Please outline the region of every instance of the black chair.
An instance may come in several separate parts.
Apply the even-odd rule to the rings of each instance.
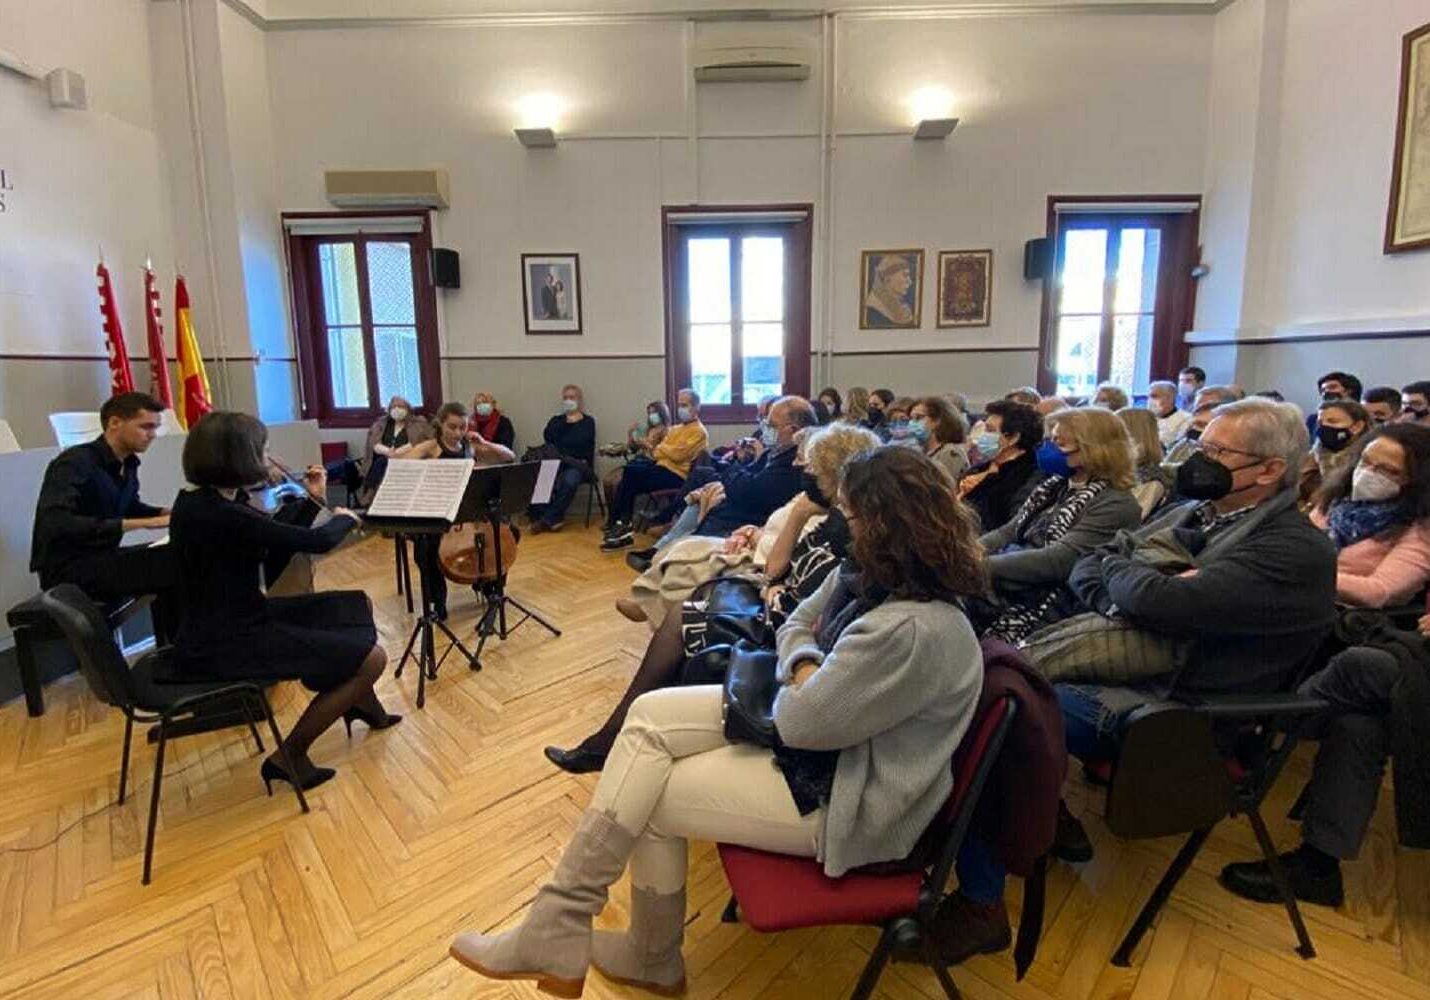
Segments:
[[[282,736],[263,688],[252,682],[163,683],[171,649],[163,648],[144,655],[131,668],[125,660],[100,608],[75,585],[63,584],[41,594],[41,602],[70,643],[86,681],[97,699],[122,711],[126,719],[121,761],[118,803],[125,802],[133,725],[157,723],[158,735],[145,846],[142,882],[149,885],[166,745],[172,729],[199,711],[230,713],[231,725],[246,724],[261,754],[264,748],[255,720],[265,717],[287,773],[296,773],[285,751]],[[303,813],[310,811],[302,789],[293,785]]]
[[[588,492],[584,523],[585,528],[590,528],[593,510],[593,506],[599,509],[603,524],[607,517],[607,509],[604,494],[604,487],[594,468],[594,464],[584,464],[582,468],[583,474],[582,485],[588,487]]]
[[[44,714],[43,683],[37,648],[44,643],[63,640],[64,636],[42,604],[43,594],[37,594],[11,608],[7,613],[7,621],[12,630],[17,666],[29,716],[38,717]],[[112,632],[119,629],[139,611],[153,603],[153,595],[146,595],[126,599],[104,608],[107,629]]]
[[[1113,965],[1129,967],[1132,953],[1219,821],[1240,814],[1247,816],[1297,936],[1297,952],[1307,960],[1316,954],[1260,808],[1298,744],[1303,723],[1330,708],[1326,702],[1296,693],[1296,685],[1309,671],[1297,670],[1294,682],[1280,693],[1260,695],[1183,696],[1138,707],[1126,721],[1117,760],[1113,761],[1105,819],[1112,833],[1127,840],[1189,835],[1113,955]]]

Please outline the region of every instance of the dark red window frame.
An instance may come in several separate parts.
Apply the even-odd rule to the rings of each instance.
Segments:
[[[666,395],[673,403],[679,390],[691,384],[691,361],[687,331],[686,256],[681,249],[686,234],[740,236],[778,234],[786,238],[784,288],[786,301],[783,387],[786,394],[810,395],[810,371],[813,204],[780,204],[776,205],[701,205],[663,206],[662,213],[665,301]],[[749,423],[755,419],[758,405],[742,403],[743,373],[740,350],[739,283],[733,284],[731,405],[702,404],[702,421],[711,425]],[[698,214],[720,215],[803,212],[800,220],[732,220],[728,223],[681,224],[670,216]]]
[[[360,305],[367,365],[369,408],[339,408],[333,403],[321,287],[321,272],[317,261],[318,247],[326,243],[341,243],[408,242],[411,247],[419,366],[424,401],[418,410],[430,415],[441,405],[442,394],[435,291],[431,270],[432,248],[430,213],[424,209],[347,212],[283,212],[282,220],[333,220],[387,217],[419,217],[423,228],[417,233],[358,233],[326,235],[299,235],[285,230],[302,396],[301,416],[305,419],[317,419],[321,427],[342,428],[366,427],[384,411],[387,401],[378,397],[374,337],[366,269],[366,252],[357,254]]]

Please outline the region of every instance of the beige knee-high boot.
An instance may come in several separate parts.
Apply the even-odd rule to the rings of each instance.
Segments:
[[[534,979],[539,990],[564,998],[580,998],[591,954],[592,921],[605,905],[609,886],[620,877],[637,839],[605,812],[586,810],[551,879],[538,893],[521,926],[496,936],[471,933],[459,935],[448,950],[451,956],[473,971],[493,979]]]
[[[631,926],[626,933],[595,931],[592,940],[591,964],[607,979],[669,997],[682,996],[686,990],[685,968],[681,951],[686,910],[686,892],[684,888],[670,894],[660,894],[632,886]]]

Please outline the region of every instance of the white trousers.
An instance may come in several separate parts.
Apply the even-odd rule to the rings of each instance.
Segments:
[[[728,742],[723,735],[722,692],[718,686],[664,688],[641,696],[634,703],[609,755],[590,806],[610,813],[621,826],[639,837],[630,864],[634,886],[661,894],[675,893],[685,885],[688,838],[735,844],[804,857],[816,857],[824,810],[801,816],[770,750]]]

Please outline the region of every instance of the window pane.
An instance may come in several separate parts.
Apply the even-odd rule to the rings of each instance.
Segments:
[[[690,328],[691,381],[703,404],[726,405],[731,404],[731,325],[727,324],[692,324]]]
[[[782,323],[745,323],[742,332],[743,360],[743,404],[756,404],[764,395],[782,395],[783,379],[783,361],[784,327]]]
[[[1064,253],[1061,278],[1062,291],[1059,308],[1060,313],[1098,313],[1103,309],[1107,241],[1108,235],[1106,229],[1075,229],[1065,232]]]
[[[725,238],[696,238],[688,240],[688,276],[689,322],[693,324],[708,323],[729,323],[731,319],[730,258],[730,240]],[[725,366],[728,373],[728,353]]]
[[[741,311],[744,322],[779,321],[784,318],[784,239],[777,237],[748,237],[741,240]]]
[[[1056,352],[1056,381],[1058,394],[1092,394],[1097,382],[1098,345],[1102,319],[1098,316],[1064,316],[1058,320]]]
[[[1160,245],[1160,231],[1155,229],[1130,228],[1122,230],[1116,280],[1115,311],[1120,313],[1151,312],[1155,307],[1156,283]]]
[[[1154,326],[1154,316],[1150,314],[1115,315],[1112,351],[1110,362],[1109,380],[1120,386],[1129,387],[1134,394],[1146,393],[1150,377],[1150,365]]]
[[[331,389],[333,404],[336,408],[366,408],[370,406],[362,331],[360,327],[330,327],[327,331]]]
[[[410,326],[399,327],[378,327],[374,329],[374,342],[376,355],[379,399],[385,403],[394,395],[404,396],[414,407],[424,406],[418,356],[416,327]]]
[[[318,249],[323,301],[326,324],[330,326],[356,325],[361,323],[354,244],[350,243],[321,244]]]
[[[368,243],[367,256],[369,291],[373,324],[387,324],[410,325],[415,324],[414,294],[410,245],[406,243]],[[386,399],[388,394],[384,391],[382,395]]]

